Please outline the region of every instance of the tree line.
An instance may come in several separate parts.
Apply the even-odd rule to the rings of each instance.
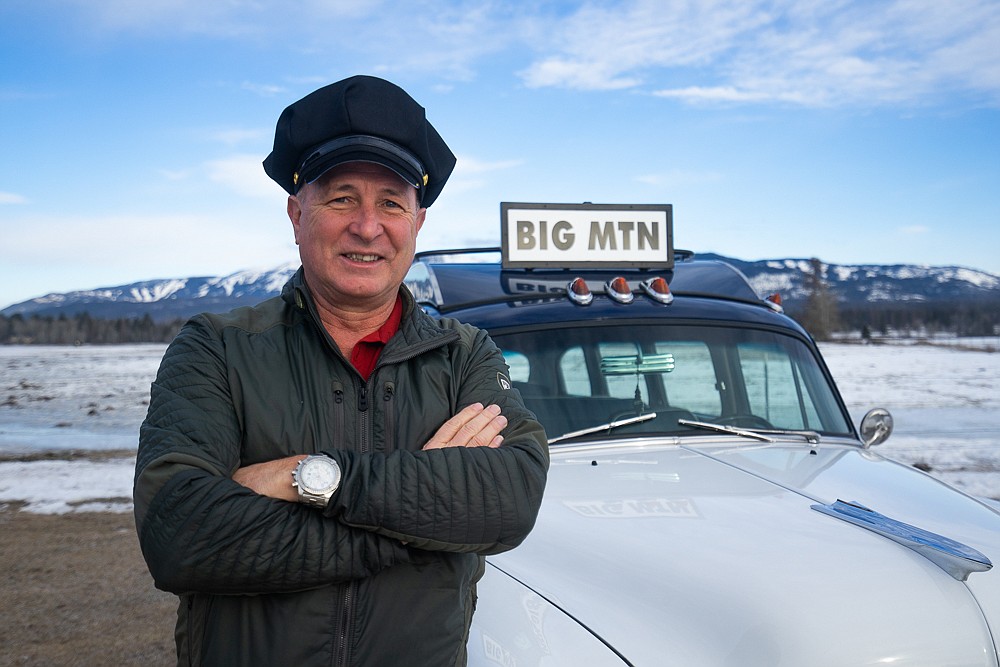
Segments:
[[[836,297],[822,278],[822,264],[816,259],[811,262],[813,270],[807,280],[808,297],[803,304],[786,306],[786,312],[800,323],[818,340],[829,340],[835,333],[859,331],[867,337],[895,332],[904,334],[922,334],[948,333],[960,336],[1000,336],[1000,301],[930,302],[891,302],[847,306],[838,304]],[[108,319],[93,317],[86,312],[75,315],[43,316],[0,316],[0,344],[37,344],[60,345],[152,343],[169,343],[179,331],[185,320],[156,321],[148,314],[140,318],[124,318]]]
[[[823,278],[824,264],[814,257],[810,262],[810,270],[805,277],[806,299],[804,303],[786,308],[788,314],[799,322],[818,340],[829,340],[835,332],[861,332],[865,339],[875,335],[886,335],[891,332],[913,335],[928,335],[946,333],[964,337],[1000,336],[1000,299],[990,299],[957,301],[905,302],[885,302],[850,305],[839,304],[834,293]]]
[[[177,334],[185,320],[177,319],[166,322],[158,322],[148,315],[138,318],[127,318],[107,319],[91,317],[87,312],[72,316],[60,315],[55,317],[34,315],[27,317],[17,314],[10,316],[0,316],[0,344],[35,344],[60,345],[153,343],[167,343]]]

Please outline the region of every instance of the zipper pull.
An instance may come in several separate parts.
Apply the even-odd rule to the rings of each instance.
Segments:
[[[359,401],[358,406],[359,410],[363,412],[368,409],[368,394],[366,386],[361,386],[359,393]]]
[[[334,399],[335,403],[340,404],[344,401],[344,392],[343,385],[339,382],[334,382],[333,387]]]
[[[387,402],[391,401],[394,394],[394,383],[390,382],[385,384],[384,388],[383,401]]]

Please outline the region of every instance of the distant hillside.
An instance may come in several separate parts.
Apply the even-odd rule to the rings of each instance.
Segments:
[[[242,305],[253,304],[280,293],[281,288],[298,268],[298,264],[285,264],[269,270],[257,271],[243,271],[220,277],[200,277],[151,280],[126,285],[58,294],[54,293],[12,305],[0,311],[1,316],[73,316],[87,312],[92,318],[109,319],[150,317],[158,322],[188,317],[199,312],[223,312]]]
[[[912,302],[917,303],[991,300],[1000,300],[1000,276],[968,268],[951,266],[891,265],[851,265],[823,264],[824,270],[822,277],[839,304],[847,307],[868,304]],[[785,304],[793,307],[804,302],[808,294],[807,279],[811,272],[810,259],[787,259],[747,261],[706,253],[697,255],[703,259],[717,259],[728,262],[743,272],[757,292],[763,296],[776,292],[781,294]]]
[[[93,318],[112,319],[149,317],[158,322],[187,317],[198,312],[227,310],[237,306],[255,303],[278,294],[282,286],[297,268],[296,264],[286,264],[267,271],[244,271],[221,277],[202,277],[144,281],[128,285],[60,294],[51,294],[9,306],[0,312],[4,316],[72,317],[86,312]],[[899,308],[907,304],[923,307],[976,308],[981,304],[1000,305],[1000,276],[964,267],[903,265],[848,265],[824,264],[824,282],[843,313],[870,312]],[[793,316],[803,308],[807,299],[811,265],[808,259],[779,259],[748,261],[706,253],[696,256],[703,259],[716,259],[728,262],[743,272],[761,297],[779,291],[787,311]]]

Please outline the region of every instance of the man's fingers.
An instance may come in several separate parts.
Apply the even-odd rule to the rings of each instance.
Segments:
[[[465,408],[442,425],[431,440],[425,445],[424,449],[461,446],[470,447],[487,446],[498,447],[503,439],[499,434],[507,424],[507,418],[500,414],[500,407],[496,405],[484,406],[479,402]]]
[[[500,413],[500,406],[490,405],[483,409],[471,419],[465,422],[451,440],[451,446],[488,446],[506,425],[507,421]]]

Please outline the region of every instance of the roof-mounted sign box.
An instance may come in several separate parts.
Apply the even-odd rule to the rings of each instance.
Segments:
[[[501,202],[501,219],[502,264],[504,268],[628,267],[669,269],[673,267],[672,205],[551,204]]]

